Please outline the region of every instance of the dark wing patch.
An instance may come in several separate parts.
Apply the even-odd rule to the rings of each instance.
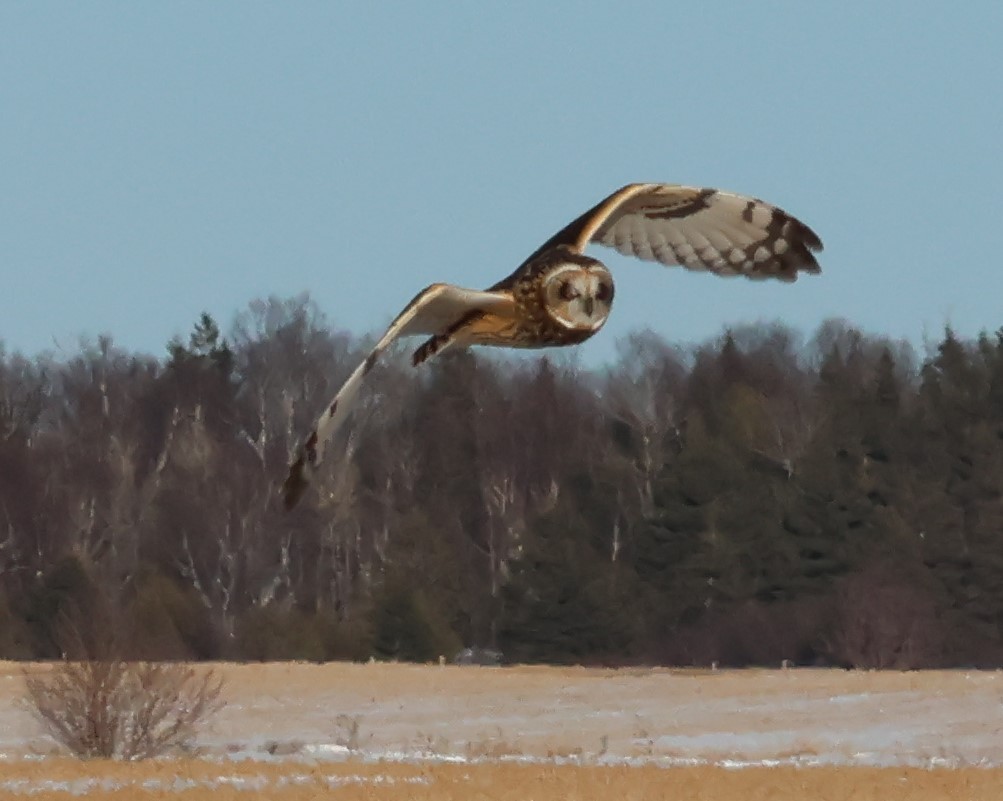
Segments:
[[[675,203],[669,202],[657,210],[643,212],[646,217],[653,220],[662,219],[684,218],[692,215],[708,207],[710,198],[715,194],[715,190],[703,189],[693,195],[682,195]]]

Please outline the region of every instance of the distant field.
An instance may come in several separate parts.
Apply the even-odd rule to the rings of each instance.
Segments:
[[[1003,674],[986,672],[863,673],[825,670],[753,671],[592,670],[533,667],[494,668],[337,664],[215,665],[227,679],[227,708],[198,740],[205,757],[136,765],[81,763],[59,757],[28,714],[17,706],[23,666],[0,662],[0,796],[117,798],[178,796],[191,799],[241,797],[315,798],[321,792],[336,798],[536,799],[647,798],[738,799],[1003,799]]]

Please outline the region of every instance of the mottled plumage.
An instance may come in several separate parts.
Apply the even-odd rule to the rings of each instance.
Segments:
[[[810,228],[780,209],[760,200],[719,190],[664,184],[630,184],[616,191],[546,241],[510,275],[483,292],[445,284],[433,284],[417,294],[392,323],[364,361],[353,371],[302,445],[283,486],[285,506],[291,509],[302,495],[322,458],[323,447],[344,421],[364,379],[386,349],[399,337],[421,335],[429,337],[412,355],[416,367],[449,347],[477,345],[528,348],[577,344],[598,333],[608,317],[614,294],[613,277],[602,263],[583,254],[588,244],[594,242],[641,259],[729,276],[794,281],[800,272],[817,273],[820,269],[813,252],[822,250],[822,243]]]

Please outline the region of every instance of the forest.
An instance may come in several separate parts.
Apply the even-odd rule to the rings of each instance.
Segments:
[[[908,342],[863,333],[846,321],[831,320],[805,336],[780,324],[743,325],[697,345],[674,345],[645,330],[630,335],[606,365],[584,367],[575,348],[515,356],[483,349],[448,353],[415,371],[403,350],[374,371],[353,418],[328,449],[320,478],[293,512],[283,510],[279,489],[299,440],[372,341],[335,328],[308,296],[253,301],[225,331],[206,313],[160,357],[123,351],[105,335],[69,354],[26,356],[0,349],[0,659],[58,658],[68,620],[117,631],[127,657],[151,659],[451,660],[464,646],[498,650],[506,661],[616,665],[826,665],[861,668],[1003,666],[1003,330],[968,341],[948,329],[920,355]]]

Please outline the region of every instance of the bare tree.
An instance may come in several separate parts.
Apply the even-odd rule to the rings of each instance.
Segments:
[[[648,331],[633,334],[620,344],[618,364],[607,375],[604,390],[605,410],[625,430],[620,452],[626,456],[630,469],[630,476],[623,490],[625,496],[631,489],[635,492],[640,516],[650,515],[654,505],[654,487],[656,477],[671,457],[674,443],[678,447],[683,414],[681,396],[685,385],[686,371],[682,354]]]

